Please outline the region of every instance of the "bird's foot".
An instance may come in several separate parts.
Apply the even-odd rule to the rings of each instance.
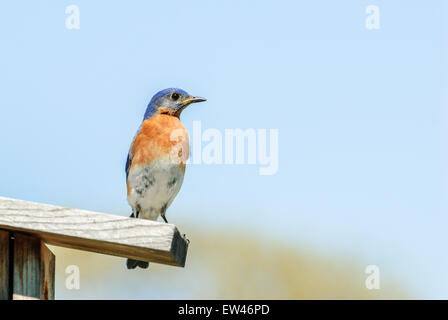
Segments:
[[[190,244],[190,240],[186,237],[186,234],[183,234],[183,238],[187,241],[188,244]]]

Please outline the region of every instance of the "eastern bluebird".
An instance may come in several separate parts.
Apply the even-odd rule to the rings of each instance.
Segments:
[[[161,91],[154,95],[147,108],[142,122],[131,144],[126,163],[127,198],[132,210],[131,217],[156,220],[160,215],[167,224],[165,212],[181,188],[185,171],[185,162],[188,157],[189,149],[188,133],[179,119],[181,113],[189,104],[206,101],[206,99],[192,96],[183,90],[174,88],[170,88]],[[133,269],[137,267],[148,268],[148,262],[127,259],[127,269]]]

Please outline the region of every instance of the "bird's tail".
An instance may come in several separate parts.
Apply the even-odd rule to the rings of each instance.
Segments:
[[[138,267],[145,269],[148,268],[149,264],[148,262],[135,260],[131,259],[127,259],[126,264],[128,269],[136,269],[134,268]]]

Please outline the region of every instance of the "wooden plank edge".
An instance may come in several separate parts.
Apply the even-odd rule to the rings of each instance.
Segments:
[[[185,237],[180,234],[179,230],[175,227],[174,231],[173,240],[171,244],[171,249],[170,251],[174,260],[177,262],[180,267],[184,267],[185,265],[189,242]]]
[[[17,227],[13,227],[6,225],[0,225],[0,230],[6,230],[15,231],[31,235],[39,238],[48,244],[63,247],[109,255],[163,264],[180,267],[184,267],[188,245],[186,240],[180,234],[175,226],[173,236],[171,243],[171,249],[167,251],[116,243],[114,242],[91,239],[87,239],[74,236],[70,236],[42,231],[33,232],[33,230]]]

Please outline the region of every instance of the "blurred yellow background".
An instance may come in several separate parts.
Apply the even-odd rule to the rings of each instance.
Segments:
[[[206,232],[195,229],[189,229],[188,237],[191,241],[185,268],[180,268],[150,263],[149,269],[126,270],[125,259],[57,247],[50,247],[56,255],[56,299],[224,299],[395,299],[410,298],[409,292],[395,279],[381,275],[381,290],[368,290],[365,285],[365,267],[359,263],[355,257],[315,255],[312,250],[298,249],[294,245],[266,238],[258,234],[245,234],[234,231],[215,230]],[[69,274],[64,273],[68,265],[77,265],[80,271],[80,289],[66,289],[65,282]]]

